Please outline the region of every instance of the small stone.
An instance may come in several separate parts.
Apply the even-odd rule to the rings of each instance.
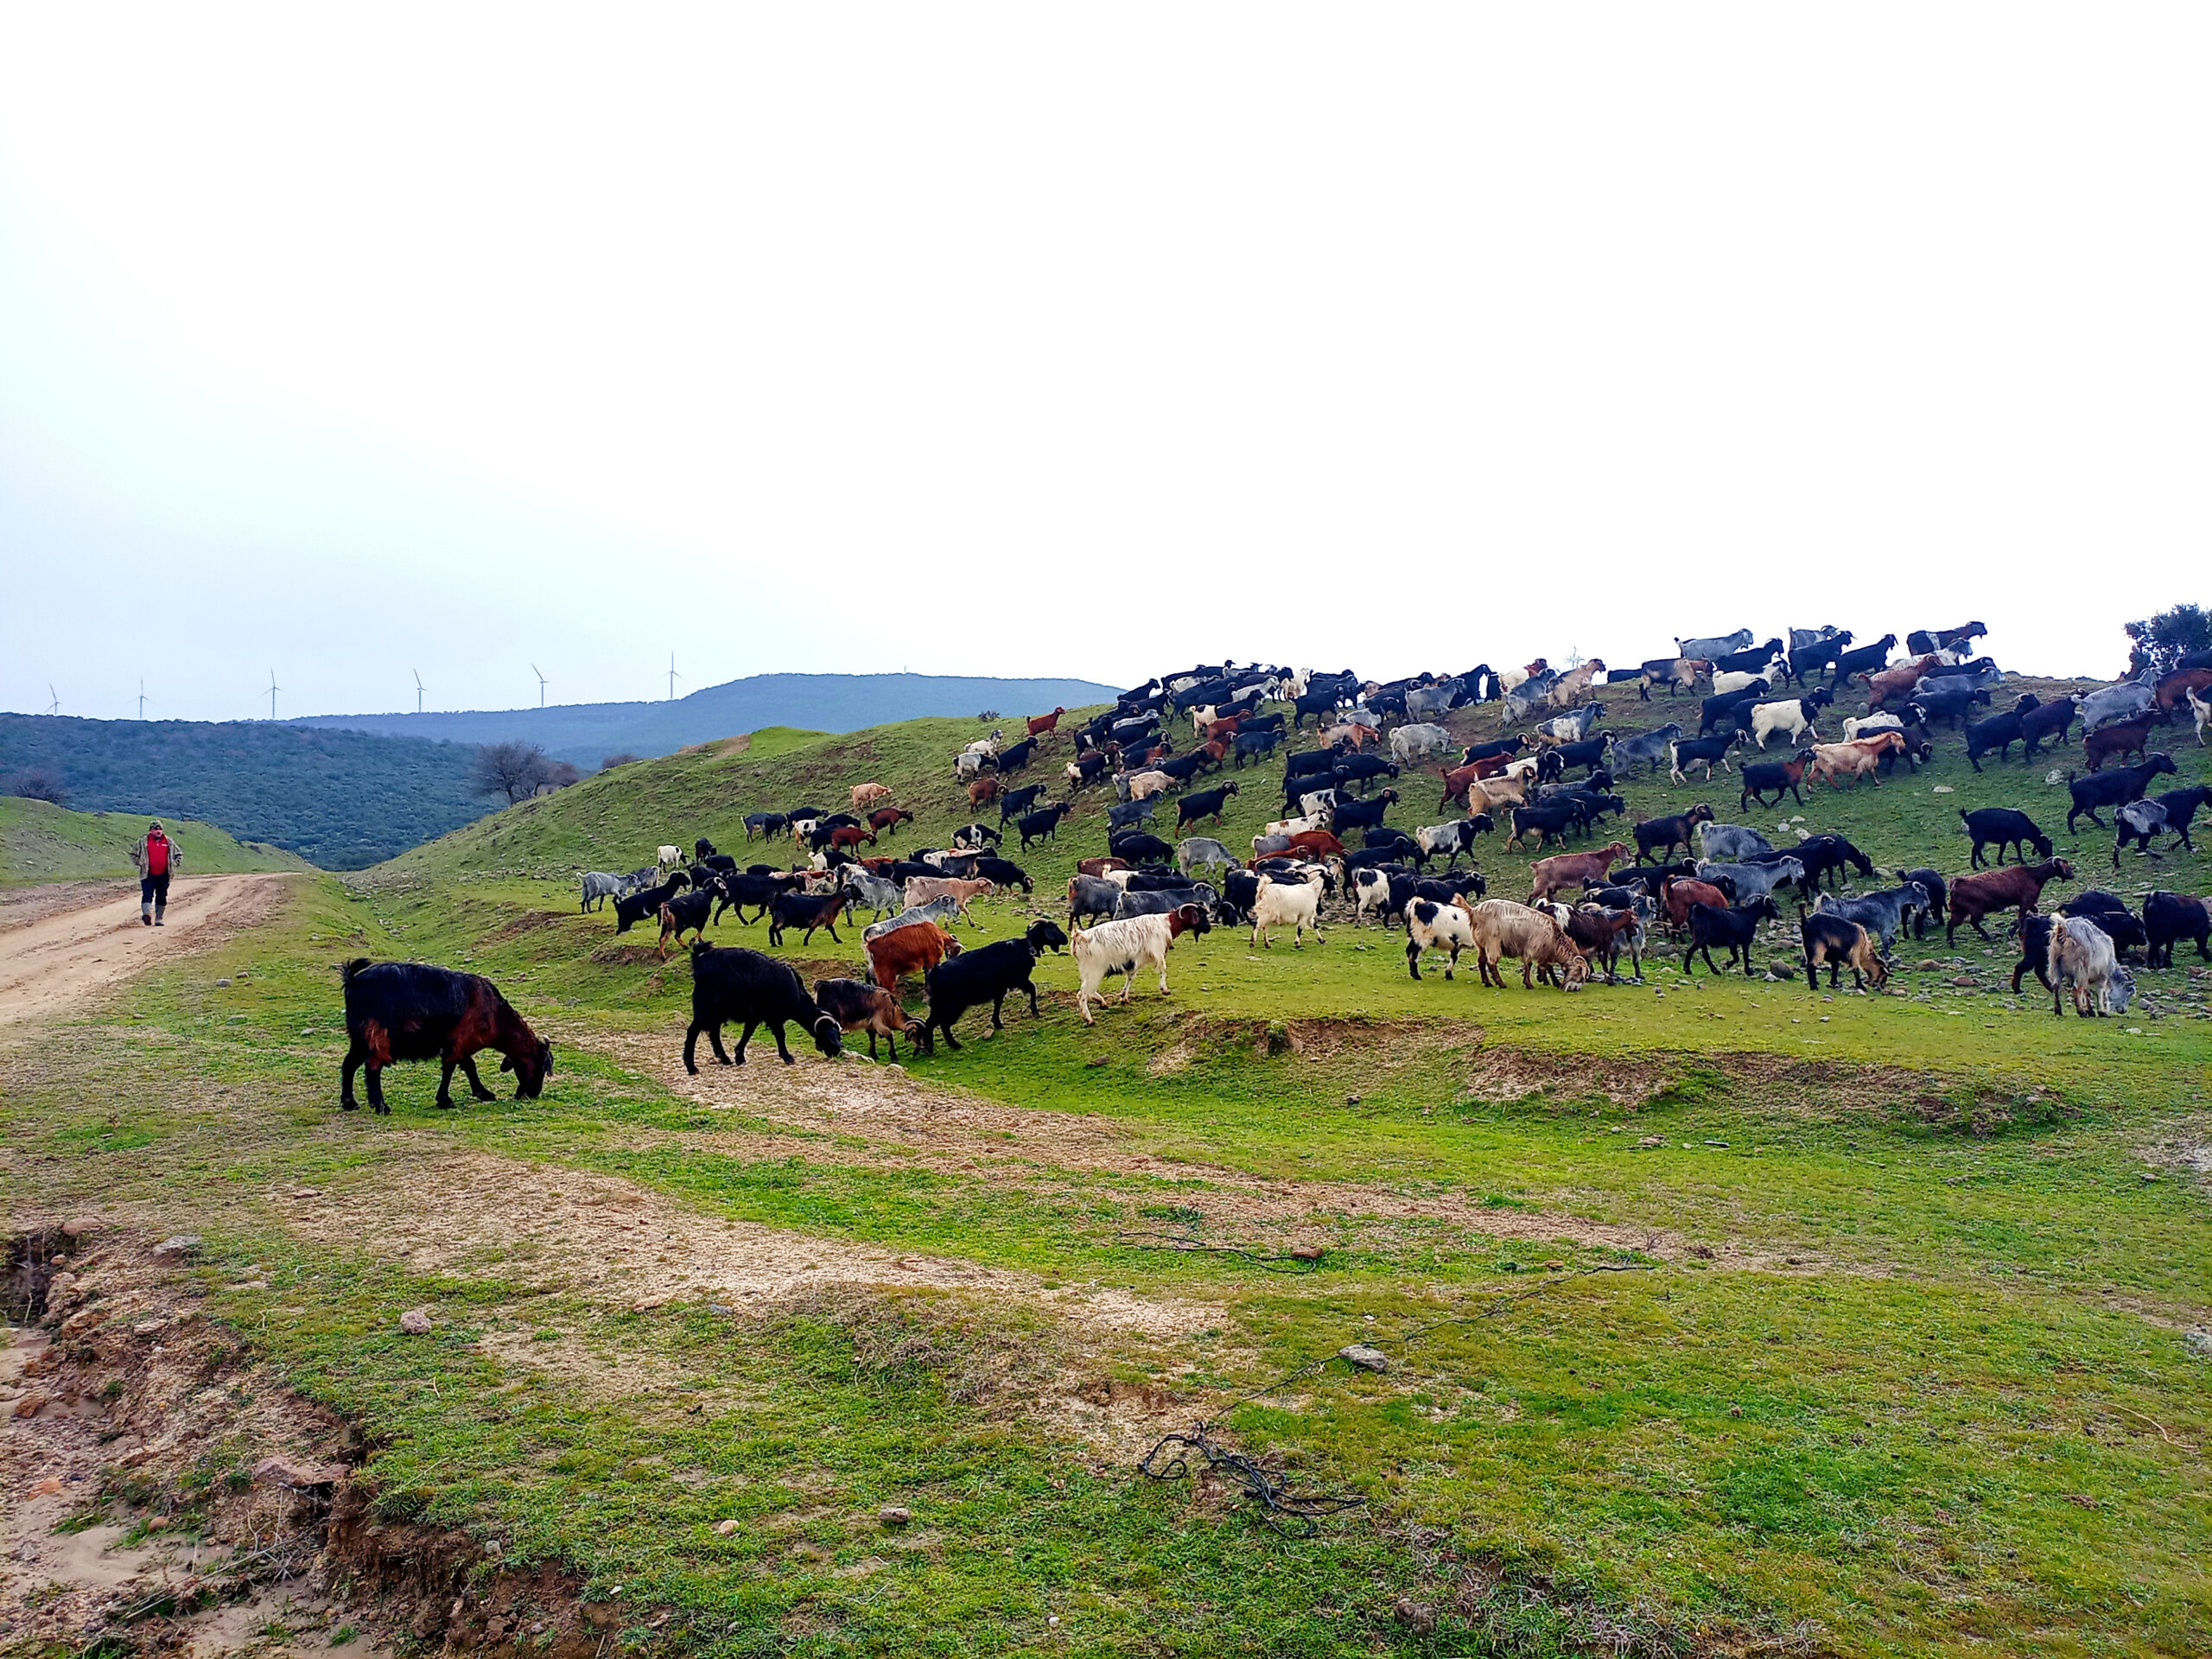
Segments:
[[[218,988],[230,988],[233,982],[226,976],[217,980],[214,983]]]
[[[1400,1599],[1395,1605],[1394,1615],[1399,1622],[1418,1634],[1428,1634],[1434,1630],[1438,1624],[1437,1613],[1429,1605],[1407,1599]]]
[[[1656,1135],[1647,1135],[1638,1140],[1635,1144],[1637,1149],[1662,1149],[1666,1144],[1663,1136]]]
[[[140,1337],[150,1337],[157,1334],[166,1327],[168,1320],[161,1319],[154,1319],[137,1322],[132,1325],[132,1334]]]
[[[200,1236],[190,1234],[179,1234],[163,1240],[154,1247],[152,1253],[156,1259],[178,1259],[188,1257],[197,1251],[201,1243]]]
[[[61,1230],[66,1236],[73,1239],[79,1239],[98,1233],[100,1224],[96,1218],[86,1217],[70,1218],[63,1223]]]
[[[713,1314],[727,1316],[734,1314],[737,1310],[731,1305],[711,1301],[706,1304],[706,1310]]]
[[[1974,986],[1977,982],[1969,975],[1958,975],[1952,977],[1951,982],[1954,986],[1969,988]]]
[[[1339,1350],[1338,1357],[1344,1358],[1357,1368],[1376,1372],[1388,1372],[1390,1361],[1382,1351],[1365,1344],[1351,1344]]]
[[[18,1419],[29,1419],[35,1417],[49,1402],[44,1395],[29,1394],[17,1400],[13,1409],[13,1415]]]
[[[302,1200],[314,1198],[321,1196],[321,1189],[311,1187],[302,1187],[295,1190],[290,1195],[294,1199]]]
[[[1288,1253],[1294,1260],[1313,1262],[1320,1261],[1325,1253],[1324,1246],[1306,1245],[1295,1247]]]
[[[39,1482],[31,1488],[29,1494],[30,1498],[59,1494],[63,1491],[63,1482],[57,1478],[49,1478]]]
[[[433,1330],[433,1321],[429,1311],[419,1307],[404,1311],[399,1317],[399,1326],[404,1332],[416,1335],[427,1334]]]
[[[2202,1327],[2192,1327],[2184,1334],[2184,1348],[2193,1356],[2199,1358],[2212,1358],[2212,1330]]]
[[[895,1504],[884,1505],[880,1510],[878,1518],[881,1524],[889,1527],[902,1527],[910,1523],[912,1518],[912,1512],[906,1506]]]
[[[740,1530],[741,1523],[736,1518],[728,1518],[717,1522],[714,1529],[716,1534],[724,1536],[733,1535]]]

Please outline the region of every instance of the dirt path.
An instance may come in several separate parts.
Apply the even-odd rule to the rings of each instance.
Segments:
[[[153,963],[200,949],[268,917],[281,902],[290,878],[285,874],[180,877],[173,884],[164,927],[143,926],[136,889],[119,898],[96,890],[85,906],[49,913],[0,933],[0,1029],[54,1016]]]

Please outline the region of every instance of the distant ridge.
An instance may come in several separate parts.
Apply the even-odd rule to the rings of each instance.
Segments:
[[[554,757],[590,770],[608,755],[626,751],[647,757],[664,756],[689,745],[777,725],[840,734],[924,716],[971,716],[990,708],[1010,718],[1113,700],[1119,689],[1075,679],[1013,679],[912,675],[768,674],[734,680],[672,701],[561,705],[506,710],[308,716],[287,723],[469,744],[518,740],[535,743]]]

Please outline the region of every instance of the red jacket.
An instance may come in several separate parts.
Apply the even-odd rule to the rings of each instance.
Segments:
[[[143,868],[146,875],[157,876],[168,874],[173,856],[173,847],[164,834],[156,831],[149,834],[145,843]]]

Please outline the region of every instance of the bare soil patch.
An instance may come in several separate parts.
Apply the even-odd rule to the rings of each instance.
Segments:
[[[620,1179],[459,1149],[435,1135],[393,1136],[377,1169],[311,1198],[284,1201],[289,1226],[321,1243],[357,1248],[365,1238],[412,1272],[484,1278],[525,1273],[534,1286],[608,1308],[647,1308],[676,1300],[725,1304],[734,1310],[763,1311],[804,1290],[836,1286],[936,1287],[1032,1306],[1077,1325],[1167,1339],[1211,1325],[1218,1316],[1207,1306],[1077,1285],[1048,1291],[1033,1276],[940,1256],[817,1237],[746,1222],[708,1217],[648,1188]]]
[[[800,1130],[842,1129],[847,1138],[825,1141],[817,1133],[802,1142],[740,1131],[698,1133],[680,1137],[684,1144],[737,1155],[774,1157],[798,1154],[810,1161],[898,1167],[919,1159],[946,1173],[978,1172],[1049,1185],[1054,1171],[1080,1170],[1205,1186],[1185,1202],[1204,1211],[1210,1239],[1292,1248],[1423,1235],[1438,1243],[1440,1232],[1533,1243],[1637,1251],[1663,1260],[1694,1259],[1722,1268],[1788,1273],[1819,1271],[1829,1265],[1813,1254],[1734,1239],[1704,1244],[1662,1228],[1597,1221],[1555,1211],[1491,1207],[1464,1194],[1370,1184],[1275,1179],[1228,1167],[1162,1157],[1143,1149],[1128,1127],[1107,1118],[1007,1107],[856,1058],[707,1069],[691,1078],[664,1040],[631,1034],[578,1031],[569,1039],[613,1053],[626,1065],[657,1077],[674,1091],[714,1107],[734,1107]],[[1680,1068],[1671,1061],[1653,1074]]]
[[[510,1567],[468,1533],[397,1522],[377,1511],[379,1485],[356,1429],[288,1390],[238,1336],[198,1313],[188,1277],[134,1236],[99,1237],[53,1278],[41,1325],[0,1332],[0,1627],[7,1650],[214,1654],[335,1653],[347,1659],[433,1650],[580,1659],[617,1647],[624,1622],[649,1619],[650,1606],[581,1600],[582,1580],[552,1565]]]

